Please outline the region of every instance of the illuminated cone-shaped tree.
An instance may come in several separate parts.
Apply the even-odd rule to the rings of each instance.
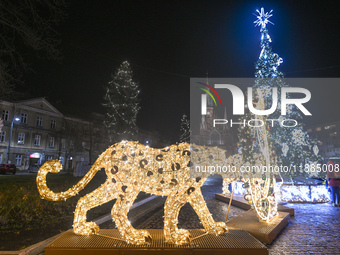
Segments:
[[[257,15],[257,19],[254,23],[260,27],[261,39],[260,45],[261,51],[258,59],[255,64],[255,81],[254,88],[260,91],[264,98],[265,105],[265,109],[269,109],[272,105],[273,93],[273,88],[277,88],[278,94],[278,99],[277,110],[272,114],[266,118],[267,128],[269,131],[269,136],[268,138],[271,149],[271,157],[277,159],[277,163],[285,165],[293,165],[298,166],[307,162],[315,162],[320,160],[316,141],[312,140],[307,133],[303,129],[302,115],[298,109],[294,106],[288,105],[286,111],[286,115],[281,115],[281,88],[288,87],[283,78],[283,73],[278,70],[279,65],[284,61],[277,54],[272,52],[271,43],[271,38],[266,27],[268,23],[274,24],[268,20],[272,15],[272,11],[265,13],[262,7]],[[240,140],[239,145],[245,159],[252,163],[252,154],[258,145],[258,142],[255,136],[252,128],[241,126],[239,136]],[[242,119],[250,120],[254,117],[248,112]],[[254,91],[253,104],[255,108],[258,100]],[[281,126],[282,120],[287,127]],[[292,171],[292,175],[297,174]],[[288,121],[292,119],[296,121]],[[290,98],[288,93],[287,98]]]
[[[105,103],[103,104],[106,109],[106,117],[104,122],[109,134],[111,142],[124,139],[129,139],[133,138],[134,134],[138,132],[136,121],[137,115],[140,109],[138,96],[140,93],[139,84],[133,81],[133,73],[128,61],[124,61],[119,67],[106,87],[106,93],[104,97]]]
[[[180,142],[185,142],[190,143],[190,123],[186,115],[184,113],[181,120],[180,131],[180,139],[179,137]]]

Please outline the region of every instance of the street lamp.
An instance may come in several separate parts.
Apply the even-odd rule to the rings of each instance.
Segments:
[[[6,151],[6,155],[5,162],[8,163],[9,156],[10,150],[10,146],[12,135],[13,128],[14,122],[14,121],[18,121],[21,119],[18,117],[13,117],[11,122],[11,126],[9,136],[9,140]]]

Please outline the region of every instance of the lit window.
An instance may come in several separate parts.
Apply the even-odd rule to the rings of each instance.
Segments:
[[[2,131],[0,134],[0,143],[4,143],[5,141],[6,131]]]
[[[54,137],[50,137],[49,143],[49,147],[54,147],[55,139]]]
[[[42,117],[37,117],[37,125],[38,127],[42,127],[42,123],[43,119]]]
[[[61,157],[60,155],[59,160],[62,166],[63,164],[64,166],[64,157]]]
[[[318,131],[321,131],[321,127],[318,127],[314,130]]]
[[[21,123],[27,124],[27,114],[26,113],[22,113],[21,116]]]
[[[17,167],[18,166],[22,166],[22,155],[18,154],[17,154],[15,158],[16,162]]]
[[[18,136],[18,144],[24,144],[25,140],[25,133],[19,133]]]
[[[3,110],[2,117],[2,118],[4,121],[8,121],[9,117],[9,113],[8,110]]]
[[[41,136],[42,135],[35,135],[34,145],[36,146],[40,146]]]
[[[51,129],[55,129],[56,125],[56,121],[55,120],[51,120]]]

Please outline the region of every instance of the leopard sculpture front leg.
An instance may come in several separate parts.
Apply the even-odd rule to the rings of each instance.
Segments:
[[[207,207],[200,189],[200,187],[199,187],[189,196],[188,200],[190,204],[193,208],[198,216],[206,231],[211,234],[220,235],[224,234],[227,230],[227,228],[225,222],[215,222]]]
[[[189,187],[187,186],[175,191],[170,195],[168,197],[165,204],[164,227],[164,235],[168,243],[176,244],[181,245],[185,244],[190,243],[191,237],[189,231],[184,229],[178,229],[177,225],[178,221],[178,215],[181,208],[186,202],[189,202],[199,217],[206,231],[211,234],[220,235],[224,234],[227,230],[225,222],[215,222],[210,213],[207,207],[200,189],[201,185],[204,183],[205,179],[195,178],[197,179],[189,183]]]
[[[189,231],[184,229],[178,229],[177,225],[178,221],[178,215],[181,208],[188,200],[188,195],[186,191],[188,190],[183,187],[182,188],[173,190],[169,195],[165,203],[164,210],[164,235],[167,242],[171,244],[183,245],[191,242],[191,237]]]

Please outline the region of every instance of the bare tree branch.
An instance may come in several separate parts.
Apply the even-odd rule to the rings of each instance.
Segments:
[[[13,91],[15,85],[22,82],[22,76],[24,72],[28,70],[29,65],[26,59],[27,52],[33,53],[36,57],[57,60],[61,60],[61,53],[58,47],[60,43],[60,36],[55,29],[58,24],[66,18],[65,10],[67,6],[67,0],[21,0],[17,1],[9,0],[1,0],[0,3],[0,91],[0,97],[9,96]]]

